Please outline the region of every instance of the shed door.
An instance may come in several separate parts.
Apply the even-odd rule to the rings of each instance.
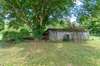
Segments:
[[[70,40],[70,35],[69,34],[65,34],[63,38],[64,41],[66,41]]]

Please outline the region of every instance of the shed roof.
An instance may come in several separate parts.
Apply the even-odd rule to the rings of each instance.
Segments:
[[[60,29],[56,28],[50,28],[46,31],[51,31],[49,30],[53,31],[57,31],[64,32],[62,31],[71,32],[86,32],[86,30],[82,28],[73,28],[75,29],[69,28],[64,29],[58,28]]]

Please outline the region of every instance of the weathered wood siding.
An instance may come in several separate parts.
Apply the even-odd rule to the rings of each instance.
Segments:
[[[60,31],[55,31],[49,30],[49,40],[55,41],[59,40],[57,41],[62,41],[64,38],[64,36],[69,35],[69,40],[87,40],[89,37],[89,32],[72,32]]]

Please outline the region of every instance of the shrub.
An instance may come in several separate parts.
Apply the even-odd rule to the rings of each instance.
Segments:
[[[21,29],[19,34],[21,34],[19,35],[23,38],[28,37],[30,37],[30,32],[29,31],[25,29]]]
[[[30,33],[25,29],[21,29],[20,32],[10,31],[6,31],[3,33],[4,35],[3,39],[9,41],[9,40],[12,41],[20,41],[25,40],[23,38],[31,36],[30,35]]]
[[[20,34],[18,32],[10,31],[12,32],[7,31],[5,32],[4,33],[4,38],[3,39],[8,41],[9,40],[15,41],[19,41],[21,38]]]

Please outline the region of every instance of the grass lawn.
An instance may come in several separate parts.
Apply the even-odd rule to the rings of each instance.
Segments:
[[[0,48],[0,65],[3,66],[1,65],[8,66],[70,66],[71,63],[71,66],[100,66],[100,40],[90,40],[92,41],[88,41],[84,43],[78,44],[70,42],[46,42],[40,41],[42,42],[36,42],[28,41],[16,44],[12,43],[5,44],[7,45],[5,46]]]

